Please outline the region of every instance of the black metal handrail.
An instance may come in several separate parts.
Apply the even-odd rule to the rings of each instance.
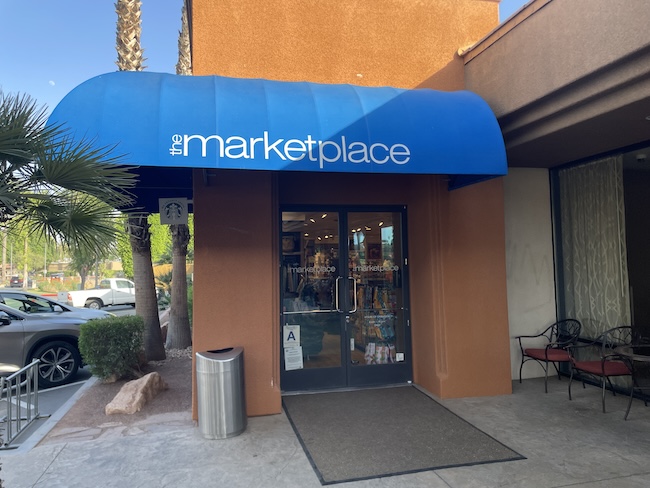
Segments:
[[[37,359],[28,365],[7,377],[0,377],[0,400],[6,403],[6,415],[0,421],[4,425],[5,435],[0,438],[0,450],[14,448],[9,445],[35,421],[40,418],[38,402],[38,393],[37,368],[40,361]]]

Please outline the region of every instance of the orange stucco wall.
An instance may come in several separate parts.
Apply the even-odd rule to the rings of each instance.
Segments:
[[[446,313],[446,340],[449,344],[447,358],[449,370],[454,372],[453,381],[447,381],[441,387],[440,396],[447,397],[478,396],[511,393],[509,325],[507,311],[504,203],[503,194],[503,180],[499,178],[480,184],[449,192],[449,215],[454,217],[448,221],[444,244],[445,259],[444,302]]]
[[[506,290],[504,208],[502,180],[496,179],[449,192],[444,181],[438,177],[426,177],[417,179],[409,208],[409,239],[414,377],[415,381],[441,397],[483,396],[511,393],[509,338]]]
[[[245,348],[247,409],[250,416],[281,412],[279,376],[278,214],[280,203],[355,204],[398,204],[408,206],[414,380],[432,392],[445,397],[509,393],[510,383],[503,224],[503,192],[499,179],[448,193],[442,176],[387,176],[211,171],[209,176],[196,169],[194,177],[195,242],[194,343],[195,351],[239,345]],[[447,90],[463,89],[463,64],[456,54],[458,49],[473,43],[489,32],[498,22],[498,2],[491,0],[278,0],[269,3],[252,0],[192,0],[191,7],[193,75],[213,75],[327,83],[347,83],[370,86],[425,87]],[[391,192],[371,190],[383,186],[391,185]]]
[[[192,58],[194,75],[218,74],[224,76],[329,83],[347,83],[368,86],[393,86],[406,88],[421,86],[450,90],[463,89],[463,62],[456,54],[458,49],[473,44],[487,34],[498,22],[498,2],[493,0],[276,0],[265,2],[257,0],[192,0]]]
[[[245,378],[248,415],[261,415],[280,411],[280,392],[277,380],[279,364],[279,333],[276,325],[279,315],[279,295],[275,283],[279,283],[275,239],[278,219],[274,204],[273,175],[269,172],[223,171],[206,178],[199,169],[194,174],[195,248],[193,326],[193,349],[199,351],[240,346],[244,348]],[[196,418],[196,400],[193,414]]]

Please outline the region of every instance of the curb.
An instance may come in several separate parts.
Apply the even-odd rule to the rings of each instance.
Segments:
[[[83,394],[99,380],[96,376],[93,376],[85,381],[83,385],[58,409],[51,415],[47,419],[41,426],[14,450],[6,452],[12,454],[24,453],[29,451],[41,442],[70,409]]]

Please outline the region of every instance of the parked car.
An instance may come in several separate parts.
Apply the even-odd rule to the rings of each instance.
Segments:
[[[79,327],[86,319],[69,312],[49,313],[27,313],[0,303],[0,374],[7,375],[14,373],[37,358],[41,360],[38,366],[38,383],[43,388],[61,385],[73,380],[82,364],[82,359],[78,349]]]
[[[15,275],[10,278],[10,281],[9,286],[13,288],[22,288],[24,285],[24,281],[22,277],[17,275]],[[32,279],[28,277],[28,287],[32,288]]]
[[[12,308],[29,314],[36,313],[46,313],[65,314],[69,317],[73,316],[85,319],[103,318],[114,315],[112,313],[102,310],[74,307],[35,293],[14,290],[0,289],[0,303],[4,304]]]
[[[50,276],[51,281],[63,281],[65,276],[64,273],[60,272],[55,272],[57,273],[51,273]]]
[[[85,290],[67,291],[58,292],[58,300],[69,304],[76,307],[86,307],[94,309],[101,309],[102,307],[116,305],[130,305],[135,306],[135,286],[133,282],[129,280],[120,278],[109,278],[101,280],[97,288]]]

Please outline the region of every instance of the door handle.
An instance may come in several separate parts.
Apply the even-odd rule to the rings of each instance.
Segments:
[[[339,296],[339,281],[343,278],[339,276],[339,277],[336,278],[335,283],[335,307],[338,312],[344,312],[340,309]]]
[[[353,294],[354,298],[353,302],[354,304],[354,308],[348,312],[353,313],[357,312],[357,286],[356,279],[353,277],[348,277],[348,280],[351,280],[353,284]]]

